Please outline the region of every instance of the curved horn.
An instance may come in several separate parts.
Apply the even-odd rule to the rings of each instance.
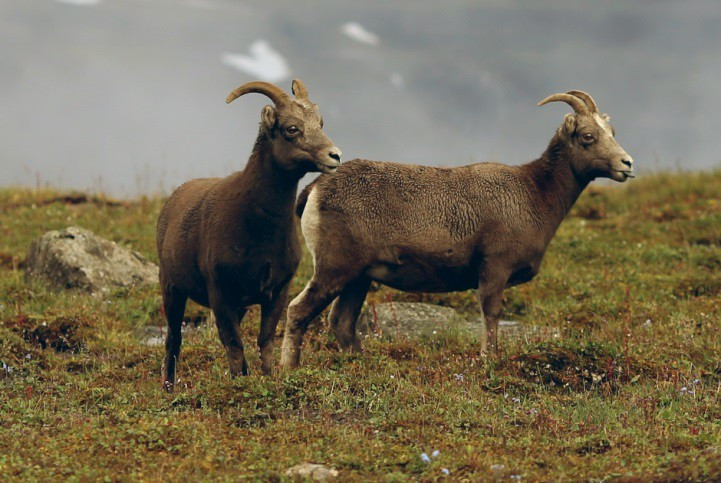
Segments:
[[[304,84],[300,79],[293,79],[291,88],[293,93],[297,99],[303,99],[308,100],[308,92]]]
[[[226,103],[229,103],[241,96],[248,93],[259,93],[265,95],[271,99],[276,106],[283,104],[288,100],[289,96],[281,89],[273,84],[266,82],[251,82],[242,85],[230,93],[226,99]]]
[[[583,100],[587,105],[591,113],[599,113],[598,107],[592,97],[587,93],[583,91],[571,90],[566,93],[577,97]]]
[[[554,101],[564,102],[570,105],[574,110],[578,114],[589,114],[589,110],[587,106],[579,98],[569,94],[559,93],[550,96],[546,98],[536,105],[541,106]]]

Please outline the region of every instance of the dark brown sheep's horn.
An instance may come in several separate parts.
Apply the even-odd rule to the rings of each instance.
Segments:
[[[558,101],[559,102],[564,102],[570,105],[574,110],[578,114],[589,114],[589,109],[582,100],[570,94],[558,93],[550,96],[538,103],[538,107],[544,105],[550,102]]]
[[[230,93],[226,99],[226,103],[229,103],[241,96],[248,93],[259,93],[265,95],[271,99],[276,106],[278,106],[287,102],[289,98],[288,94],[278,87],[273,84],[266,82],[250,82],[239,87]]]
[[[591,113],[599,113],[598,107],[592,97],[587,93],[583,91],[573,90],[566,93],[577,97],[581,99],[585,102],[589,109]]]
[[[308,92],[303,82],[299,79],[294,79],[292,82],[292,91],[296,98],[299,99],[308,100]]]

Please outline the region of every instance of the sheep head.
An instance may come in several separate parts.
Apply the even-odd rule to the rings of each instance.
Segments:
[[[270,140],[274,159],[279,166],[287,170],[307,172],[316,171],[331,173],[340,165],[342,153],[323,132],[323,120],[316,105],[309,100],[307,89],[301,81],[297,79],[292,81],[293,98],[277,86],[267,82],[253,82],[242,85],[229,94],[225,103],[229,103],[248,92],[264,94],[272,100],[274,105],[268,105],[263,108],[261,114],[261,128]]]
[[[572,90],[566,93],[560,93],[549,96],[537,105],[541,106],[554,101],[568,103],[574,110],[574,114],[567,114],[558,132],[565,139],[572,150],[573,168],[577,174],[589,180],[598,177],[607,177],[619,182],[635,177],[633,171],[633,158],[615,141],[615,132],[610,123],[610,116],[600,113],[596,104],[591,96],[585,92]]]

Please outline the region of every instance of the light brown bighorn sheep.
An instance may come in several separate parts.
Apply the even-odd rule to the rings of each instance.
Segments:
[[[301,255],[293,209],[299,180],[306,172],[317,171],[332,173],[340,164],[341,152],[322,131],[323,122],[316,105],[309,101],[306,88],[301,81],[295,79],[292,84],[295,100],[275,85],[264,82],[253,82],[242,85],[228,96],[227,103],[247,93],[263,93],[275,103],[263,108],[258,136],[245,169],[224,178],[197,179],[185,183],[172,194],[161,211],[157,227],[157,244],[163,305],[169,329],[166,341],[163,381],[165,388],[171,389],[175,380],[175,370],[181,344],[181,326],[187,298],[212,309],[221,341],[225,347],[231,375],[247,374],[247,365],[238,328],[249,305],[261,304],[261,321],[258,342],[261,354],[263,374],[272,373],[272,345],[278,320],[285,306],[290,281],[296,271]]]
[[[376,281],[400,290],[422,292],[444,292],[476,289],[486,329],[482,350],[495,353],[497,349],[497,330],[504,288],[530,281],[537,274],[547,247],[557,228],[587,184],[596,177],[606,177],[622,182],[633,176],[631,157],[616,142],[609,117],[600,113],[590,95],[578,90],[551,95],[538,105],[556,101],[568,103],[576,114],[567,114],[541,158],[522,166],[483,163],[449,169],[362,160],[355,160],[343,165],[335,176],[321,176],[301,193],[297,207],[305,239],[314,261],[315,273],[301,294],[290,303],[282,350],[282,366],[293,367],[299,365],[302,336],[311,320],[335,299],[329,315],[329,320],[341,350],[360,350],[355,330],[356,320],[371,282]]]

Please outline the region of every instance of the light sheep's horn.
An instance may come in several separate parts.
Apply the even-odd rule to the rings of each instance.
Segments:
[[[292,82],[292,93],[295,95],[296,99],[308,100],[308,92],[303,82],[299,79],[294,79]]]
[[[249,93],[259,93],[264,95],[271,99],[276,106],[286,103],[289,99],[288,94],[278,87],[273,84],[266,82],[251,82],[242,85],[230,93],[226,99],[226,103],[230,103],[234,100],[243,95]]]
[[[573,95],[583,100],[586,104],[591,112],[592,113],[599,113],[598,107],[592,97],[587,93],[583,91],[573,90],[567,92],[567,94]]]
[[[550,96],[538,103],[538,106],[542,106],[550,102],[558,101],[559,102],[564,102],[570,105],[574,110],[578,114],[589,114],[589,109],[583,101],[577,97],[573,95],[561,93],[557,93]]]

